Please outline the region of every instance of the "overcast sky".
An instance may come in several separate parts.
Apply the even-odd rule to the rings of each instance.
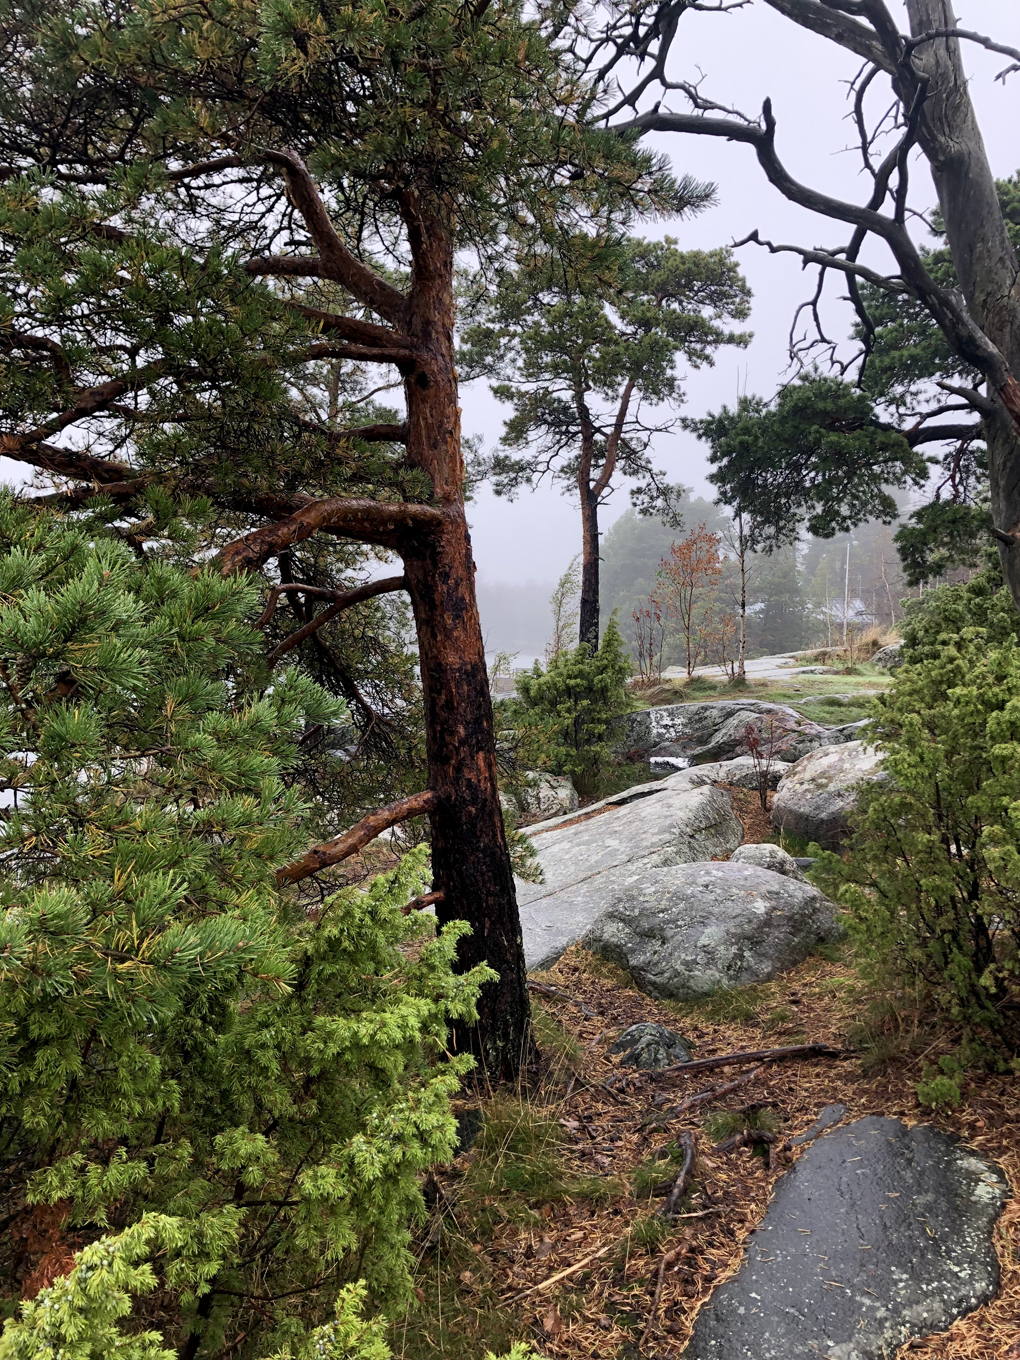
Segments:
[[[704,73],[704,95],[755,115],[765,97],[771,96],[778,124],[777,149],[788,168],[802,181],[831,193],[861,201],[867,193],[857,149],[845,150],[852,140],[845,86],[861,66],[857,58],[785,19],[759,0],[731,14],[688,13],[682,20],[675,48],[673,78],[696,79]],[[754,229],[776,242],[830,247],[846,243],[848,229],[793,206],[766,182],[750,147],[714,139],[660,134],[650,141],[671,156],[675,169],[718,184],[718,205],[690,221],[644,225],[646,236],[676,235],[682,248],[710,248],[741,239]],[[771,396],[787,374],[787,339],[794,308],[814,288],[815,272],[805,276],[794,256],[773,256],[753,244],[739,250],[739,262],[754,291],[752,318],[746,325],[756,333],[749,349],[720,350],[716,366],[689,375],[686,413],[697,415],[734,401],[739,391]],[[479,576],[488,581],[556,580],[580,546],[579,517],[573,503],[545,487],[510,504],[483,490],[469,509]],[[965,59],[993,170],[1000,178],[1020,169],[1020,73],[1003,83],[993,79],[1009,60],[965,43]],[[1020,0],[956,0],[958,25],[1020,47]],[[709,494],[703,448],[694,437],[681,432],[659,439],[657,462],[698,494]],[[462,389],[464,428],[493,447],[501,434],[503,411],[480,382]],[[914,165],[913,207],[930,207],[936,199],[924,161]],[[847,334],[849,321],[835,301],[827,311],[833,337]],[[624,489],[603,512],[603,529],[629,506]],[[875,246],[868,262],[885,265],[884,247]],[[891,0],[891,7],[907,30],[904,4]],[[842,290],[831,279],[828,288],[834,300]],[[686,112],[680,95],[671,106]]]

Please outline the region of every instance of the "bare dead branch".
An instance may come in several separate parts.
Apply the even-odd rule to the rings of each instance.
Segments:
[[[824,1043],[814,1043],[767,1049],[743,1051],[690,1061],[686,1063],[674,1065],[644,1074],[656,1078],[671,1075],[682,1075],[726,1066],[777,1061],[810,1057],[846,1057],[846,1051]]]
[[[411,818],[429,813],[438,806],[439,796],[435,791],[427,790],[393,803],[366,816],[356,826],[339,836],[309,849],[302,858],[278,870],[275,877],[279,884],[298,882],[357,853],[372,840],[388,829]]]
[[[821,4],[814,0],[765,0],[771,7],[801,25],[839,44],[890,74],[895,70],[895,60],[889,55],[876,32],[871,28],[837,12],[836,7]]]
[[[905,54],[909,54],[923,44],[940,39],[955,39],[973,42],[993,52],[1013,58],[1015,63],[998,74],[994,79],[1004,81],[1008,75],[1020,70],[1020,50],[994,41],[987,37],[975,32],[958,28],[945,28],[928,31],[906,39],[904,45]]]
[[[342,612],[378,595],[404,590],[407,586],[406,578],[402,575],[377,580],[338,594],[331,605],[310,620],[300,629],[282,641],[268,656],[267,661],[270,670],[285,655],[300,645]]]
[[[659,1211],[660,1216],[671,1219],[679,1210],[680,1204],[690,1185],[693,1176],[696,1148],[695,1134],[688,1129],[679,1134],[679,1140],[684,1150],[684,1157],[680,1172],[673,1184],[665,1201]]]

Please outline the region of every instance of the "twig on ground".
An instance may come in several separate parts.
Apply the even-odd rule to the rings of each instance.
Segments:
[[[578,1000],[556,987],[529,979],[527,983],[528,990],[565,1001],[577,1007],[586,1019],[592,1019],[597,1018],[597,1013],[591,1010]]]
[[[728,1153],[753,1144],[770,1145],[775,1144],[778,1140],[778,1135],[764,1130],[749,1128],[745,1128],[739,1132],[729,1136],[713,1146],[712,1151],[718,1153]]]
[[[653,1078],[659,1078],[664,1076],[688,1074],[730,1065],[779,1061],[804,1057],[840,1057],[849,1056],[848,1050],[837,1048],[824,1043],[815,1043],[768,1049],[742,1051],[695,1060],[655,1070],[646,1070],[642,1075]]]
[[[526,1296],[531,1293],[544,1291],[559,1281],[579,1272],[592,1262],[603,1256],[625,1239],[626,1233],[623,1238],[616,1239],[572,1266],[561,1271],[541,1282],[504,1298],[501,1302],[508,1304]]]
[[[648,1320],[639,1341],[638,1350],[643,1351],[646,1342],[652,1330],[656,1327],[666,1271],[675,1263],[686,1247],[686,1243],[682,1243],[663,1254],[658,1267],[655,1290]]]
[[[686,1130],[679,1135],[679,1141],[684,1150],[684,1157],[680,1172],[673,1184],[663,1206],[658,1211],[661,1217],[672,1218],[676,1214],[680,1203],[689,1188],[693,1174],[696,1148],[696,1139],[693,1131]]]
[[[680,1114],[701,1104],[727,1094],[761,1076],[765,1071],[768,1064],[762,1064],[758,1068],[731,1081],[705,1090],[687,1098],[678,1105],[658,1113],[655,1122],[660,1124],[676,1117]]]

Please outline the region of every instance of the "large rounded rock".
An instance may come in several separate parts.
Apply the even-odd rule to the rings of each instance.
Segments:
[[[528,828],[544,874],[542,884],[518,882],[517,891],[527,967],[547,968],[585,931],[606,905],[614,874],[622,865],[628,873],[640,875],[663,866],[701,861],[729,854],[739,845],[743,834],[727,794],[720,788],[693,785],[686,770],[679,775],[634,788],[567,818],[556,819]]]
[[[908,1339],[942,1331],[955,1319],[984,1304],[999,1288],[999,1266],[991,1237],[993,1224],[1010,1192],[1002,1172],[938,1129],[922,1124],[909,1129],[896,1119],[870,1116],[819,1137],[779,1181],[762,1225],[749,1236],[745,1260],[738,1273],[719,1287],[701,1309],[684,1360],[800,1360],[818,1356],[836,1360],[889,1360]]]
[[[881,754],[858,740],[817,750],[803,757],[792,766],[780,781],[772,806],[772,822],[775,827],[830,849],[836,849],[848,833],[848,817],[855,805],[858,786],[864,781],[881,778],[880,766]]]
[[[800,882],[806,881],[794,858],[778,845],[770,842],[742,845],[733,852],[730,862],[754,865]]]
[[[724,989],[766,981],[802,962],[816,945],[840,938],[834,905],[815,888],[758,866],[731,862],[684,864],[669,868],[619,869],[603,876],[600,886],[605,907],[581,940],[586,948],[629,971],[638,987],[655,998],[693,1001]]]
[[[902,642],[895,642],[879,650],[871,659],[873,664],[891,670],[895,669],[902,664]]]

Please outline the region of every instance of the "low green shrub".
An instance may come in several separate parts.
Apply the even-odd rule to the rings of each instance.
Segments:
[[[911,661],[898,670],[890,692],[878,699],[868,738],[883,750],[884,779],[859,787],[854,834],[844,856],[822,855],[812,879],[851,910],[851,928],[861,959],[874,976],[923,985],[930,1003],[946,1018],[1012,1049],[1020,1038],[1020,654],[1014,633],[1002,638],[1002,619],[992,631],[969,626],[959,633],[934,631],[935,610],[911,633]],[[962,591],[953,586],[941,616],[953,624]],[[1002,613],[1001,601],[978,594],[987,615]]]
[[[544,670],[537,660],[531,672],[517,677],[519,699],[512,707],[512,722],[517,726],[535,767],[571,777],[579,794],[586,798],[599,794],[601,780],[612,763],[612,732],[617,720],[634,706],[625,686],[632,669],[615,622],[611,619],[598,650],[592,651],[585,643],[571,651],[559,651]]]
[[[451,1018],[471,1019],[486,969],[454,973],[458,925],[436,934],[433,919],[401,909],[426,883],[424,846],[365,891],[350,888],[309,905],[276,883],[275,870],[307,847],[307,811],[293,775],[307,725],[341,720],[344,707],[295,671],[264,674],[264,638],[246,623],[259,602],[253,583],[138,560],[126,544],[4,498],[0,504],[0,776],[12,798],[0,811],[0,1209],[0,1303],[7,1312],[48,1284],[3,1330],[0,1357],[159,1360],[171,1349],[194,1360],[228,1351],[238,1360],[270,1353],[382,1356],[376,1332],[324,1321],[350,1307],[360,1280],[373,1310],[393,1305],[411,1290],[411,1224],[422,1211],[420,1173],[451,1156],[455,1129],[450,1102],[472,1060],[445,1057]]]

